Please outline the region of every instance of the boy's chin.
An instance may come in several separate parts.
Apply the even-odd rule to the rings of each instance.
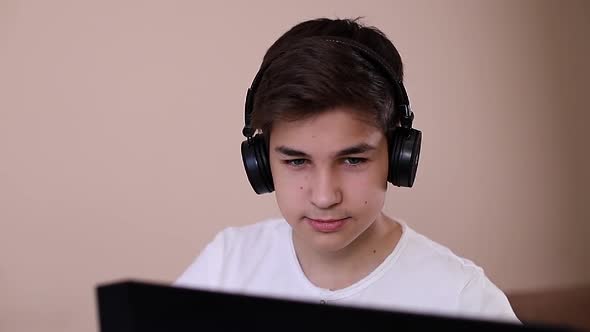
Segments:
[[[353,242],[354,239],[350,238],[350,234],[345,234],[344,232],[336,233],[323,233],[315,231],[310,231],[308,228],[301,236],[303,237],[301,245],[307,246],[310,249],[317,253],[328,254],[334,254],[340,252]]]

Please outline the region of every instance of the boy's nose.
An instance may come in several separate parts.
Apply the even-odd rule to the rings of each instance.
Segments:
[[[313,205],[321,209],[327,209],[342,202],[342,192],[336,177],[329,172],[321,172],[314,177],[313,177],[311,185],[311,201]]]

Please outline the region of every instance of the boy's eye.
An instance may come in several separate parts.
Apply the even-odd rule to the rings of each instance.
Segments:
[[[350,157],[344,159],[344,163],[352,166],[361,164],[367,160],[364,158],[360,158]]]
[[[298,167],[298,166],[302,166],[306,163],[306,159],[292,159],[290,160],[285,160],[284,162],[288,165]]]

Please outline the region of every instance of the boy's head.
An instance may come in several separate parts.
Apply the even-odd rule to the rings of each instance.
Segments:
[[[353,111],[358,119],[379,128],[387,136],[390,159],[388,181],[397,186],[412,187],[416,173],[421,142],[421,133],[412,128],[413,114],[410,110],[408,98],[402,81],[403,68],[400,56],[393,44],[377,28],[364,26],[353,20],[332,20],[323,18],[300,23],[281,36],[269,49],[247,95],[244,134],[248,139],[242,143],[242,155],[248,178],[255,191],[260,194],[274,191],[274,184],[268,160],[268,146],[274,125],[278,121],[292,121],[315,116],[338,107],[346,107]]]
[[[279,208],[298,236],[310,246],[321,250],[336,251],[345,248],[379,220],[383,219],[381,214],[388,180],[391,176],[390,155],[398,155],[409,166],[416,164],[420,141],[419,132],[410,128],[412,117],[402,83],[402,63],[398,52],[389,40],[376,28],[365,27],[352,20],[319,19],[301,23],[289,30],[270,47],[265,56],[260,70],[247,97],[246,126],[243,133],[249,138],[242,145],[243,157],[249,179],[258,193],[275,191]],[[400,120],[405,128],[396,127]],[[366,52],[377,53],[368,58]],[[254,136],[252,130],[257,130],[259,134]]]
[[[264,58],[261,68],[266,67],[258,85],[253,101],[252,127],[264,133],[268,143],[275,121],[288,121],[306,118],[336,107],[353,107],[361,118],[379,128],[385,133],[390,129],[391,124],[397,122],[400,114],[394,114],[392,90],[391,84],[381,69],[376,67],[355,50],[348,46],[326,41],[323,37],[337,37],[352,40],[375,52],[385,60],[400,83],[403,78],[403,65],[398,51],[382,32],[375,28],[362,26],[355,20],[332,20],[323,18],[304,22],[295,26],[281,36],[268,50]]]

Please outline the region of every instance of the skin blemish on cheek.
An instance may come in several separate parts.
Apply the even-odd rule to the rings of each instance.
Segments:
[[[373,254],[377,253],[376,252],[376,250],[373,250]]]
[[[364,202],[365,206],[368,202],[366,201]]]
[[[303,186],[300,186],[300,190],[303,190]]]

